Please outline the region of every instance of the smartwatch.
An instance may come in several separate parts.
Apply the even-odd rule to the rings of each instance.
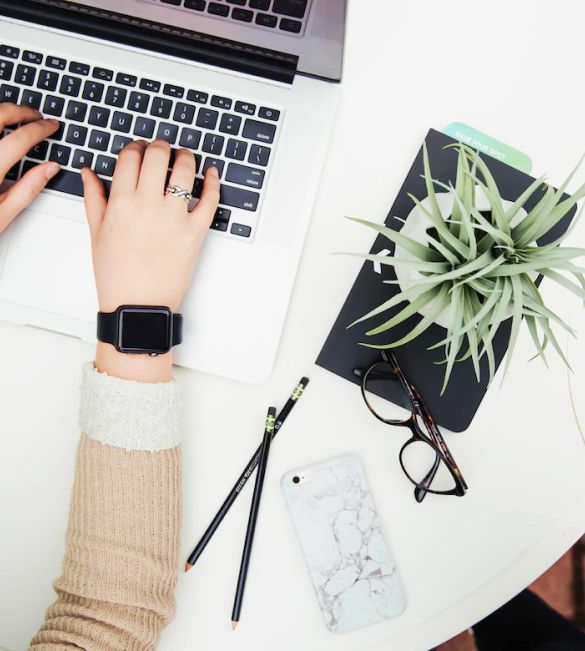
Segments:
[[[98,312],[97,321],[97,341],[112,344],[119,352],[131,354],[147,354],[153,356],[167,353],[176,345],[182,343],[182,333],[183,319],[182,315],[173,313],[168,307],[160,306],[145,306],[125,305],[110,313]]]

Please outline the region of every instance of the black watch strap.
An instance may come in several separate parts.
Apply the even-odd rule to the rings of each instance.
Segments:
[[[116,346],[119,330],[119,310],[112,312],[98,312],[97,323],[97,340],[103,342]],[[183,337],[183,316],[178,313],[172,313],[172,345],[173,347],[182,343]]]

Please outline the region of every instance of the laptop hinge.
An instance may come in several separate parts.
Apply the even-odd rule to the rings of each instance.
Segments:
[[[285,83],[292,84],[297,70],[298,57],[292,55],[173,26],[62,0],[0,0],[0,15],[6,16],[39,25],[60,29],[126,45],[244,73]]]

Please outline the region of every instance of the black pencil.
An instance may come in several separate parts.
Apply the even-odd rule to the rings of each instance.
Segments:
[[[232,629],[235,629],[239,621],[245,587],[258,514],[261,500],[263,486],[276,417],[276,411],[275,407],[270,407],[266,416],[264,436],[262,442],[258,467],[248,522],[237,586],[232,613]]]
[[[185,566],[185,571],[190,570],[193,566],[213,536],[225,516],[239,495],[242,489],[257,466],[260,456],[261,446],[259,446],[238,479],[189,557]],[[302,395],[305,388],[309,382],[309,378],[303,377],[295,387],[285,405],[277,417],[272,438],[276,435],[296,403]]]

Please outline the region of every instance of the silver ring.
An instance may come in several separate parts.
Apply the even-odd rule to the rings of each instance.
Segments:
[[[192,197],[192,193],[188,191],[183,189],[179,186],[175,185],[169,185],[166,189],[166,193],[185,200],[187,203],[191,201]]]

